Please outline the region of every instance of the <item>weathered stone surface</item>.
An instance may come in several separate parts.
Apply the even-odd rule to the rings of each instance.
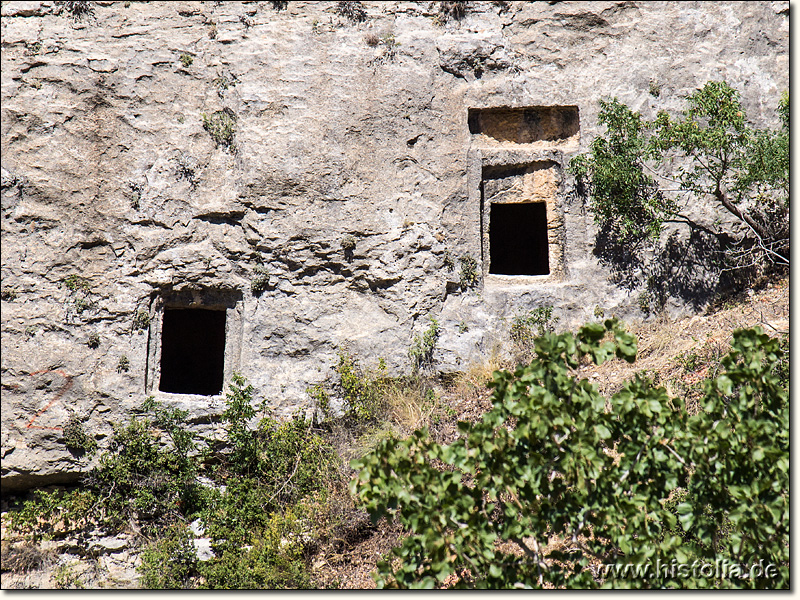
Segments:
[[[212,416],[221,410],[222,398],[158,392],[161,311],[170,303],[227,310],[230,328],[225,344],[225,374],[239,369],[279,413],[289,414],[306,400],[306,387],[326,379],[342,345],[371,361],[383,356],[394,373],[408,369],[407,347],[434,316],[443,330],[435,357],[441,370],[459,369],[507,342],[509,319],[523,310],[550,304],[567,327],[591,319],[596,305],[623,318],[640,317],[635,291],[620,285],[597,256],[597,232],[565,166],[597,133],[597,100],[613,95],[645,114],[683,108],[682,97],[710,79],[725,79],[741,91],[748,114],[759,125],[776,125],[774,106],[788,83],[788,3],[620,2],[471,2],[467,17],[436,25],[437,3],[365,2],[368,20],[355,26],[335,15],[335,2],[291,2],[283,12],[258,2],[99,2],[92,17],[74,22],[51,2],[5,2],[2,11],[2,490],[71,480],[88,462],[67,452],[61,429],[72,411],[86,418],[85,429],[103,445],[114,421],[124,421],[148,394],[190,409],[201,433],[220,435]],[[562,268],[546,277],[488,275],[481,194],[484,168],[552,164],[554,193],[547,191],[549,234]],[[524,120],[470,134],[469,109],[577,107],[579,130],[562,139],[549,133],[515,137]],[[446,255],[476,257],[482,277],[478,289],[462,292],[444,265]],[[226,108],[235,115],[234,151],[216,146],[202,119]],[[676,295],[668,306],[675,313],[697,306]],[[250,285],[264,267],[270,278],[257,295]],[[72,274],[86,279],[86,289],[67,287]],[[151,324],[138,330],[134,318],[144,310]],[[383,40],[373,47],[364,41],[368,33]],[[356,246],[346,252],[341,243],[350,235]]]

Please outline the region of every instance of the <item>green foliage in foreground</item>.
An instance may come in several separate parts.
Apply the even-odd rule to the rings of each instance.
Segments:
[[[599,364],[615,356],[633,363],[637,341],[614,319],[582,327],[577,334],[548,334],[536,340],[535,357],[529,365],[494,373],[493,407],[478,424],[458,423],[462,436],[450,445],[436,444],[423,429],[406,440],[385,440],[368,456],[352,463],[360,472],[351,485],[375,521],[383,516],[399,520],[410,533],[389,560],[379,565],[378,587],[433,588],[446,581],[456,587],[500,588],[553,586],[573,588],[610,587],[747,587],[788,588],[789,462],[789,413],[787,388],[773,371],[781,360],[780,344],[758,328],[735,331],[731,353],[723,359],[721,375],[705,382],[704,411],[688,417],[680,402],[640,375],[609,399],[600,395],[595,386],[574,374],[584,356]],[[725,559],[740,563],[774,563],[778,576],[771,578],[711,580],[700,574],[663,573],[649,578],[598,578],[588,566],[600,563],[654,563]],[[570,552],[542,551],[553,534],[569,543]],[[506,551],[511,543],[519,552]]]

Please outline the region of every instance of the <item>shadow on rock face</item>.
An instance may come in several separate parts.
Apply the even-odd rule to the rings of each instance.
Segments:
[[[624,239],[610,226],[602,227],[596,236],[594,254],[602,264],[611,270],[611,282],[629,291],[643,289],[643,303],[656,310],[662,309],[670,298],[675,298],[695,310],[699,310],[720,293],[732,292],[751,282],[757,274],[758,269],[754,266],[733,268],[727,250],[731,249],[733,238],[726,233],[715,235],[698,227],[688,224],[678,229],[674,229],[658,240],[653,240],[644,233],[632,239]]]

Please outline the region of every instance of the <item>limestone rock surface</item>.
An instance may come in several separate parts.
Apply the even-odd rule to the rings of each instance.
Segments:
[[[92,14],[76,19],[55,2],[3,2],[2,22],[2,491],[73,480],[92,463],[64,447],[64,426],[74,414],[102,448],[114,422],[124,422],[148,394],[190,410],[199,432],[218,436],[221,397],[159,392],[161,330],[164,310],[202,308],[227,311],[223,375],[239,370],[279,414],[287,415],[307,403],[306,388],[329,378],[339,348],[345,347],[369,364],[382,356],[393,373],[409,370],[408,347],[434,316],[443,330],[434,358],[440,370],[459,370],[507,342],[510,318],[538,306],[551,305],[565,327],[591,320],[596,306],[623,318],[641,318],[636,290],[623,286],[598,255],[598,233],[566,166],[598,134],[597,100],[614,96],[646,115],[683,109],[682,97],[711,79],[724,79],[741,91],[748,114],[758,126],[777,126],[776,104],[788,84],[789,2],[471,2],[463,19],[442,18],[437,2],[364,2],[367,19],[357,24],[336,13],[336,2],[292,2],[282,11],[269,2],[91,2]],[[559,256],[549,275],[514,279],[490,274],[489,231],[481,189],[484,171],[543,162],[558,175],[548,179],[548,242]],[[470,111],[562,107],[578,111],[578,129],[557,139],[499,139],[471,128]],[[467,255],[477,260],[478,287],[461,290],[457,260]],[[698,299],[674,294],[666,307],[675,313],[696,310]],[[716,281],[709,275],[696,297],[714,292]]]

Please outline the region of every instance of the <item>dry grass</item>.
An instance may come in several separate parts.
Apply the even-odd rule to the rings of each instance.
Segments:
[[[495,346],[487,359],[483,362],[475,362],[470,364],[466,370],[456,375],[452,392],[464,398],[479,396],[483,395],[487,388],[488,383],[492,381],[494,371],[511,367],[508,361],[502,359],[499,347]]]
[[[720,358],[728,352],[733,330],[759,325],[770,335],[788,334],[789,302],[789,278],[784,278],[734,301],[729,301],[716,310],[705,314],[671,320],[663,316],[651,322],[628,325],[628,329],[638,340],[637,360],[632,365],[616,358],[600,366],[587,365],[579,369],[579,375],[590,379],[604,395],[612,395],[637,372],[645,370],[658,376],[658,381],[672,395],[686,398],[689,411],[693,410],[692,391],[703,379],[714,376]]]
[[[2,572],[9,571],[17,575],[44,569],[53,564],[55,560],[55,554],[51,551],[44,551],[37,545],[31,542],[25,542],[19,545],[13,545],[4,541],[2,545]]]

